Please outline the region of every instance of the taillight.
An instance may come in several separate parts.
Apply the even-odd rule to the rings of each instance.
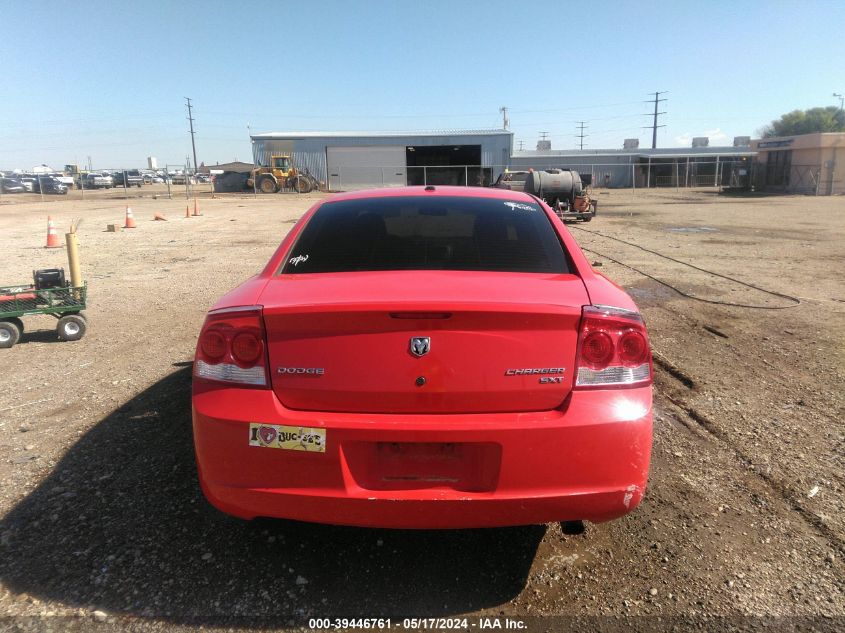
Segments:
[[[650,384],[652,380],[652,368],[651,353],[646,330],[641,317],[638,313],[618,308],[603,306],[583,306],[577,351],[575,387],[610,387],[641,386]]]
[[[194,364],[194,376],[201,378],[222,382],[263,387],[268,386],[265,339],[260,307],[250,307],[226,309],[208,314],[199,337]]]

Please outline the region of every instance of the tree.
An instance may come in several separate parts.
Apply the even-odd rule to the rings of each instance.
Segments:
[[[824,132],[845,132],[845,112],[841,109],[834,106],[812,108],[807,110],[795,110],[781,116],[781,118],[764,127],[760,132],[762,137],[769,137],[786,136]]]

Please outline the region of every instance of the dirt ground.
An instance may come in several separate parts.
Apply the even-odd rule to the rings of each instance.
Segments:
[[[630,291],[646,317],[656,355],[656,417],[651,480],[643,505],[622,520],[588,527],[582,535],[563,534],[559,525],[448,532],[383,531],[265,521],[243,523],[210,509],[197,486],[190,431],[190,361],[204,313],[218,296],[261,268],[293,223],[321,194],[260,196],[232,195],[199,201],[202,217],[184,218],[185,197],[152,199],[146,186],[131,201],[138,229],[105,233],[106,223],[123,223],[122,191],[56,198],[2,196],[0,203],[1,285],[26,282],[35,268],[66,266],[64,251],[44,249],[48,212],[63,234],[72,218],[82,218],[79,236],[90,299],[88,336],[76,343],[56,342],[52,317],[29,318],[23,342],[0,353],[0,513],[0,616],[0,625],[55,623],[82,629],[97,622],[151,629],[208,625],[301,626],[311,617],[470,616],[510,615],[558,631],[586,617],[592,629],[612,629],[626,615],[648,630],[679,623],[703,629],[750,616],[780,626],[845,627],[845,429],[843,423],[845,348],[845,198],[723,196],[713,192],[601,192],[598,218],[571,230],[600,270]],[[680,261],[797,299],[800,303],[683,265]],[[689,299],[630,266],[699,299],[756,306],[736,307]],[[168,222],[151,221],[156,211],[166,213]]]

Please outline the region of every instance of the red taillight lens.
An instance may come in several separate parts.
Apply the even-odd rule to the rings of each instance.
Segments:
[[[603,369],[609,365],[614,355],[614,347],[612,337],[605,332],[599,331],[593,331],[586,335],[582,343],[582,359],[586,365],[594,369]]]
[[[267,370],[267,361],[265,351],[263,323],[260,306],[259,307],[235,308],[209,313],[203,326],[198,342],[194,366],[194,375],[199,378],[221,382],[260,387],[268,387]]]
[[[222,333],[216,330],[211,329],[203,332],[200,338],[200,348],[203,354],[211,361],[219,361],[226,354],[226,340]]]
[[[253,365],[261,356],[263,350],[263,346],[261,341],[255,333],[251,332],[240,332],[233,337],[231,345],[232,356],[237,363],[243,365]]]
[[[652,379],[651,355],[646,330],[641,317],[638,313],[622,309],[603,306],[584,306],[579,335],[575,388],[641,386],[650,384]]]
[[[629,330],[620,337],[618,345],[618,353],[623,365],[628,366],[636,366],[648,361],[649,348],[644,336],[639,331]]]

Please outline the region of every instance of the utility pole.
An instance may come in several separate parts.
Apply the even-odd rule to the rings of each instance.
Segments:
[[[518,150],[521,151],[523,151],[524,141],[520,140],[519,142],[519,146]]]
[[[503,117],[503,129],[508,131],[509,127],[509,119],[507,113],[509,107],[503,106],[499,108],[499,110]]]
[[[658,112],[658,105],[660,102],[664,102],[668,99],[660,99],[659,95],[668,93],[666,90],[661,92],[649,93],[654,95],[654,99],[653,125],[651,126],[646,126],[646,129],[652,128],[652,149],[656,149],[657,135],[657,131],[658,127],[665,127],[665,125],[658,125],[657,123],[659,115],[666,114],[666,112]]]
[[[584,146],[584,138],[589,135],[584,134],[584,132],[586,121],[578,121],[579,127],[579,134],[576,135],[577,138],[579,138],[579,149],[583,150]]]
[[[195,143],[195,132],[193,126],[194,120],[192,116],[192,107],[191,98],[185,97],[188,111],[188,115],[187,119],[189,120],[192,146],[194,163],[194,170],[196,170],[197,162]]]
[[[833,93],[833,97],[839,99],[840,103],[840,111],[841,111],[845,110],[845,96],[842,95],[844,94],[837,93]]]

